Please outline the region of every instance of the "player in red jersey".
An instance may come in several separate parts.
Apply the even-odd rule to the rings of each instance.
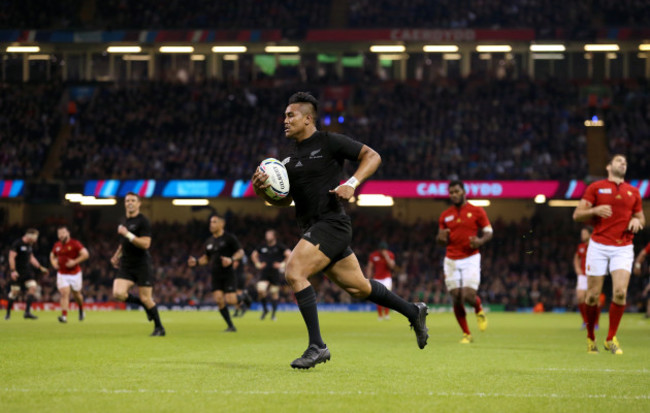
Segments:
[[[480,298],[476,293],[480,283],[480,257],[479,248],[493,238],[493,230],[484,209],[470,204],[466,199],[466,194],[463,182],[458,180],[454,180],[449,183],[449,199],[453,205],[442,213],[439,219],[439,232],[437,238],[438,243],[447,247],[444,262],[445,283],[452,297],[455,316],[463,332],[463,338],[460,342],[464,344],[472,343],[473,339],[466,320],[465,303],[473,307],[477,316],[478,327],[483,332],[487,327],[487,319],[482,307]]]
[[[589,240],[593,231],[592,227],[587,226],[587,227],[582,228],[580,236],[581,238],[581,242],[578,246],[574,255],[573,262],[574,270],[577,276],[576,295],[578,306],[583,320],[582,329],[586,328],[587,319],[586,310],[586,303],[585,303],[587,287],[586,264],[586,254]]]
[[[623,180],[627,169],[627,161],[624,155],[617,154],[612,157],[606,167],[608,178],[594,182],[588,186],[573,215],[576,222],[594,221],[594,230],[587,250],[586,263],[586,272],[588,277],[587,310],[588,353],[597,353],[598,349],[595,340],[594,330],[598,312],[598,299],[602,290],[605,275],[610,272],[612,280],[612,300],[609,311],[609,331],[603,347],[614,354],[622,354],[623,352],[616,337],[616,333],[625,309],[626,297],[634,256],[632,241],[634,236],[645,224],[645,218],[642,208],[641,198],[638,190]]]
[[[383,241],[378,244],[378,249],[372,252],[369,256],[366,271],[368,279],[374,279],[385,286],[387,290],[392,291],[392,272],[395,266],[395,258],[394,253],[389,250],[386,242]],[[389,308],[377,305],[377,309],[379,320],[389,320]]]
[[[641,275],[642,271],[642,264],[645,259],[650,252],[650,244],[649,242],[636,258],[634,263],[633,272],[637,276]],[[643,292],[644,297],[646,297],[646,312],[645,317],[650,319],[650,283],[649,281]]]
[[[57,233],[58,240],[54,245],[50,255],[50,261],[52,265],[57,271],[57,287],[60,294],[60,302],[62,313],[58,318],[59,322],[63,323],[67,323],[67,313],[69,308],[70,294],[72,292],[73,297],[79,308],[79,321],[83,321],[85,317],[83,309],[82,282],[82,272],[79,264],[89,258],[89,252],[78,240],[71,238],[69,230],[66,226],[58,226]]]

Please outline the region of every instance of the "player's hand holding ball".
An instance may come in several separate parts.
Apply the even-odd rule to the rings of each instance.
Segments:
[[[287,171],[283,163],[274,158],[267,158],[261,162],[253,177],[253,183],[254,187],[264,191],[265,194],[270,198],[276,200],[280,200],[286,197],[289,193],[289,180]]]

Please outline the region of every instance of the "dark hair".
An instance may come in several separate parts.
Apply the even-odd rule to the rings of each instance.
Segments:
[[[616,153],[616,154],[611,155],[608,160],[607,165],[611,165],[612,161],[617,157],[622,157],[627,160],[627,158],[625,154],[620,153]]]
[[[63,224],[57,226],[57,230],[63,229],[67,229],[69,230],[67,225]]]
[[[28,235],[38,235],[39,233],[40,232],[36,229],[34,228],[30,228],[26,230],[25,234]]]
[[[288,103],[291,104],[300,103],[304,103],[311,104],[313,113],[312,114],[314,118],[318,118],[318,112],[319,102],[311,93],[307,92],[295,92],[289,99]]]
[[[211,213],[209,217],[209,221],[213,220],[211,219],[215,217],[223,220],[226,218],[223,215],[218,213],[218,212],[215,211]]]
[[[457,179],[455,180],[451,180],[448,185],[448,189],[449,188],[456,186],[460,186],[463,191],[465,191],[465,187],[463,181]]]
[[[134,196],[139,200],[141,200],[139,195],[134,192],[130,191],[125,194],[125,199],[128,196]]]

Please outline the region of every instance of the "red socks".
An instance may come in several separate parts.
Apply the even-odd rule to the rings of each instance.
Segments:
[[[476,315],[477,314],[483,310],[482,306],[482,302],[480,298],[477,293],[476,297],[476,301],[474,307]]]
[[[608,341],[612,340],[616,333],[622,317],[625,309],[625,305],[621,305],[611,302],[609,312],[609,330],[607,338],[607,342]]]
[[[586,326],[587,322],[587,307],[586,303],[581,303],[577,305],[579,306],[578,307],[582,316],[583,321]],[[597,324],[598,324],[597,320],[596,323]]]
[[[460,305],[454,305],[453,307],[456,318],[462,330],[465,334],[471,334],[469,329],[468,326],[466,318],[466,312],[464,307],[461,303]]]
[[[588,339],[595,340],[594,330],[596,322],[598,319],[598,315],[600,311],[598,305],[586,305],[587,325],[587,329]]]

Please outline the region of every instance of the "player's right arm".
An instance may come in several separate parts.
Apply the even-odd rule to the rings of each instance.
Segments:
[[[645,249],[643,249],[638,255],[635,260],[633,268],[633,272],[636,276],[641,275],[641,272],[642,264],[645,259],[647,254]]]
[[[13,250],[10,250],[8,260],[9,258],[10,277],[11,275],[12,280],[17,280],[19,275],[16,269],[16,260],[17,252]]]
[[[582,274],[581,263],[580,257],[577,252],[574,254],[573,261],[574,270],[576,274],[577,275],[585,275],[583,274]]]
[[[49,256],[50,262],[52,266],[55,270],[59,270],[59,267],[57,258],[53,251],[51,251]]]
[[[605,218],[609,218],[612,214],[612,209],[610,205],[601,205],[595,206],[590,202],[584,199],[581,199],[573,214],[573,219],[577,222],[584,222],[589,220],[595,217]]]
[[[265,263],[262,263],[259,259],[259,254],[257,250],[254,250],[251,255],[251,259],[253,262],[256,269],[262,269],[265,267]]]
[[[114,268],[118,268],[119,266],[120,259],[122,255],[122,246],[120,245],[119,244],[118,248],[112,257],[110,261]]]
[[[198,258],[194,257],[195,256],[190,256],[187,263],[189,267],[194,267],[198,265],[207,265],[209,261],[207,255],[204,254]]]
[[[253,183],[253,188],[257,196],[261,198],[270,204],[274,206],[281,207],[286,207],[290,206],[293,201],[291,195],[288,195],[284,198],[277,200],[270,197],[266,192],[266,188],[270,187],[270,184],[265,184],[268,178],[268,175],[264,173],[258,168],[257,168],[251,179],[252,185]]]

